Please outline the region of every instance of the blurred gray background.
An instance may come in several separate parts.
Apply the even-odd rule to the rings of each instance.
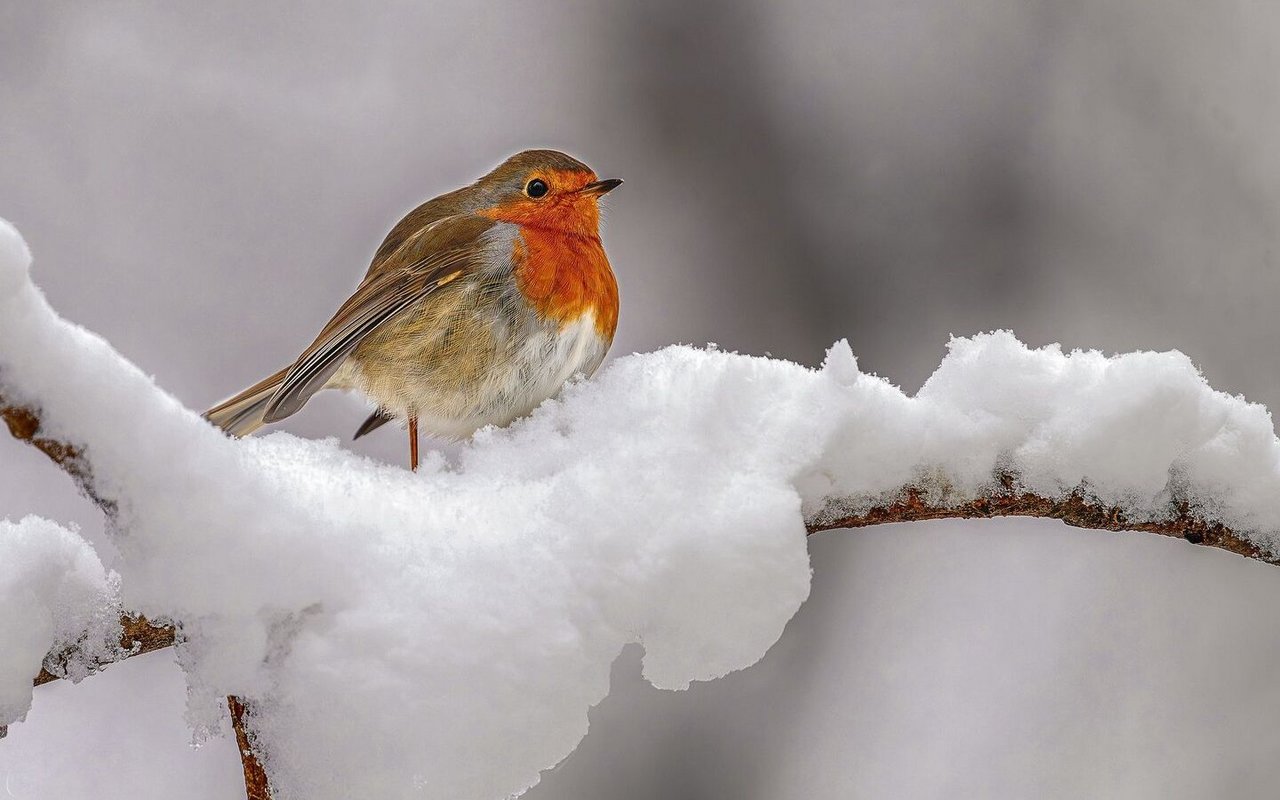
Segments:
[[[511,152],[538,145],[565,149],[627,185],[609,198],[604,239],[622,286],[623,310],[614,355],[686,341],[816,364],[831,341],[847,336],[863,367],[914,391],[937,364],[949,336],[1010,327],[1027,343],[1120,350],[1181,348],[1216,387],[1276,407],[1280,400],[1275,353],[1280,152],[1280,5],[1242,0],[915,0],[412,3],[0,3],[0,215],[18,224],[36,255],[35,276],[62,314],[99,332],[187,404],[200,410],[292,360],[354,286],[385,231],[415,203],[474,179]],[[682,694],[658,693],[638,679],[638,651],[624,653],[586,743],[527,796],[533,798],[1275,796],[1278,638],[1264,611],[1280,601],[1280,574],[1173,542],[1068,531],[1054,524],[1017,522],[828,534],[814,541],[815,596],[760,666]],[[41,689],[32,716],[0,744],[0,773],[12,797],[237,797],[238,765],[225,741],[188,752],[177,672],[166,653],[113,669],[89,686]],[[14,443],[0,439],[0,517],[33,513],[82,524],[109,557],[94,511],[72,494],[63,476]],[[285,427],[301,436],[349,436],[365,414],[357,398],[322,396]],[[402,436],[388,428],[352,447],[382,460],[404,461]],[[129,771],[127,765],[159,761],[173,769]]]

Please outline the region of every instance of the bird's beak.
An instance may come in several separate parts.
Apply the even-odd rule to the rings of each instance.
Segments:
[[[584,193],[596,196],[601,196],[616,188],[623,183],[622,179],[606,179],[588,183],[579,190]]]

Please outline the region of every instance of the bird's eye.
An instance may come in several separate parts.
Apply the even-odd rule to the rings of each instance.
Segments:
[[[525,191],[528,196],[535,199],[543,197],[548,193],[549,189],[546,183],[540,179],[532,179],[526,186]]]

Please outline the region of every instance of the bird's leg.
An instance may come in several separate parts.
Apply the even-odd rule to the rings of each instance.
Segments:
[[[410,415],[408,422],[408,430],[410,450],[411,471],[417,472],[419,461],[419,451],[418,420],[416,415]]]

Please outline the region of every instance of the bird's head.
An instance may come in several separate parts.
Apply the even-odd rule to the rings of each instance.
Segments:
[[[598,198],[620,185],[621,179],[599,179],[594,171],[573,157],[555,150],[528,150],[512,156],[476,183],[474,187],[484,206],[478,212],[500,221],[590,236],[597,236],[599,219]]]

